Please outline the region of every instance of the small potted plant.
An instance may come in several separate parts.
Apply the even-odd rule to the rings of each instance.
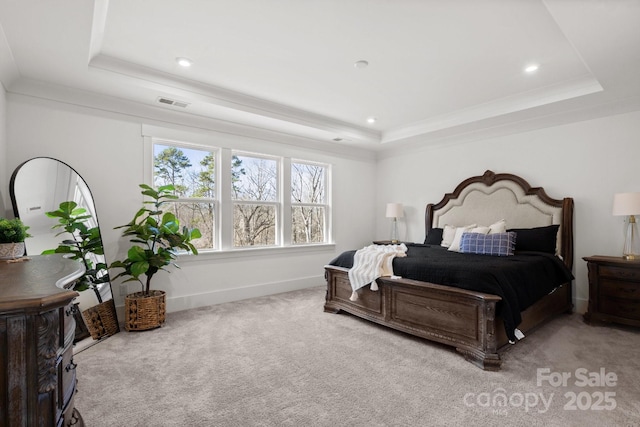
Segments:
[[[19,218],[9,219],[0,218],[0,259],[7,260],[12,260],[17,259],[23,256],[25,252],[25,239],[32,236],[26,231],[30,228],[24,224]]]
[[[161,326],[165,320],[166,295],[164,291],[151,289],[152,278],[158,272],[171,264],[177,266],[174,261],[178,251],[191,252],[197,256],[198,252],[191,241],[202,236],[197,228],[180,227],[179,219],[172,213],[162,210],[167,200],[176,199],[174,186],[170,185],[160,186],[157,190],[145,184],[140,184],[143,195],[152,199],[143,201],[144,206],[137,212],[131,222],[115,229],[124,229],[122,235],[130,238],[130,242],[135,244],[129,248],[126,259],[115,261],[108,267],[112,269],[124,269],[113,278],[128,277],[124,282],[135,281],[141,283],[142,290],[125,296],[125,327],[126,331],[151,329]]]

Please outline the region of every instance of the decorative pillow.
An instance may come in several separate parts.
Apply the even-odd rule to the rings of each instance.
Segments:
[[[503,233],[507,231],[506,228],[506,220],[502,219],[490,225],[489,228],[490,230],[488,234],[490,234]]]
[[[499,256],[508,256],[513,255],[516,244],[516,232],[497,233],[491,234],[469,233],[462,233],[460,245],[460,252],[465,253],[490,255]]]
[[[517,251],[532,251],[545,252],[555,254],[556,250],[557,233],[560,225],[552,225],[525,229],[512,229],[508,230],[517,233],[517,243],[515,249]]]
[[[451,244],[455,235],[455,233],[456,227],[451,225],[445,225],[443,229],[443,235],[441,243],[441,246],[446,247],[448,248]]]
[[[484,226],[477,226],[468,231],[472,233],[489,234],[490,230],[490,227]]]
[[[426,237],[424,243],[425,244],[436,245],[440,245],[443,239],[443,229],[441,228],[432,228],[429,233]]]
[[[464,227],[456,227],[454,237],[449,247],[448,248],[449,251],[459,252],[460,250],[460,241],[463,234],[463,233],[468,232],[476,227],[476,224],[472,224]]]

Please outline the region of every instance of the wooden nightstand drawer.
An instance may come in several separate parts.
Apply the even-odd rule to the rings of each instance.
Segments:
[[[629,319],[640,320],[640,306],[638,302],[607,298],[601,298],[599,302],[599,312]]]
[[[602,256],[584,257],[588,267],[589,291],[589,301],[588,310],[584,315],[584,320],[590,323],[603,322],[613,322],[633,326],[640,327],[640,260],[625,260],[620,257]]]
[[[600,279],[600,295],[633,300],[640,300],[640,283],[627,282],[605,279]]]
[[[640,282],[640,271],[636,269],[614,267],[610,266],[603,265],[599,267],[599,273],[601,277],[609,277],[621,279],[625,280],[638,281]]]

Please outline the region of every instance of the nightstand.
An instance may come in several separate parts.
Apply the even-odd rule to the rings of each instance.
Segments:
[[[584,314],[585,321],[589,323],[604,322],[612,322],[634,326],[640,326],[640,260],[625,260],[620,257],[600,256],[582,258],[587,261],[589,284],[589,299],[588,312]]]

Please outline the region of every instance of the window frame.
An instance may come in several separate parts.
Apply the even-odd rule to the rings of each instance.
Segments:
[[[299,164],[320,167],[324,168],[324,177],[323,181],[324,191],[324,203],[300,202],[292,202],[293,185],[291,185],[291,176],[288,177],[289,187],[289,195],[288,200],[290,205],[288,210],[291,223],[288,228],[290,243],[293,246],[316,245],[326,244],[331,241],[330,226],[331,211],[330,194],[330,187],[331,165],[325,163],[294,158],[289,160],[288,169],[292,175],[293,164]],[[323,236],[324,238],[322,242],[311,243],[307,242],[301,243],[293,243],[293,207],[310,207],[315,208],[319,207],[324,208],[323,229]]]
[[[283,157],[269,155],[241,150],[232,149],[229,166],[229,172],[227,176],[229,180],[228,187],[232,190],[231,171],[231,161],[234,156],[241,157],[249,157],[257,159],[262,159],[275,162],[275,171],[276,175],[275,179],[276,191],[274,201],[248,200],[235,199],[231,191],[230,203],[232,204],[232,211],[235,212],[235,205],[273,206],[275,211],[274,240],[274,244],[238,246],[235,245],[234,229],[235,225],[235,215],[232,213],[231,221],[232,233],[232,239],[230,243],[230,249],[236,250],[250,248],[270,248],[283,246],[282,233],[284,212],[282,206],[283,193],[282,170]]]
[[[214,247],[200,250],[198,259],[213,257],[220,259],[268,254],[283,254],[293,251],[327,251],[335,248],[332,232],[332,208],[331,203],[332,167],[330,163],[307,160],[302,159],[257,152],[238,148],[228,148],[224,146],[228,141],[215,137],[164,129],[153,126],[143,127],[144,157],[144,183],[154,187],[154,148],[156,144],[180,147],[214,153],[215,163],[215,199],[212,200],[214,212]],[[232,156],[237,154],[276,160],[278,175],[278,200],[271,202],[257,202],[261,204],[273,204],[277,206],[276,245],[264,246],[233,246],[233,206],[231,180],[231,164]],[[292,244],[291,162],[318,165],[326,167],[325,186],[325,229],[324,243],[310,243]],[[182,198],[177,201],[198,202],[207,202],[211,199]],[[179,253],[183,261],[196,259],[189,253]]]
[[[151,138],[150,145],[150,155],[151,159],[150,164],[149,185],[156,188],[155,177],[155,149],[156,145],[166,146],[194,150],[213,154],[214,160],[214,197],[179,197],[173,200],[168,200],[167,203],[211,203],[213,206],[213,218],[212,222],[213,228],[212,247],[198,249],[202,251],[208,252],[220,250],[220,174],[219,170],[220,154],[220,148],[191,143],[180,141],[171,140],[164,138]]]

